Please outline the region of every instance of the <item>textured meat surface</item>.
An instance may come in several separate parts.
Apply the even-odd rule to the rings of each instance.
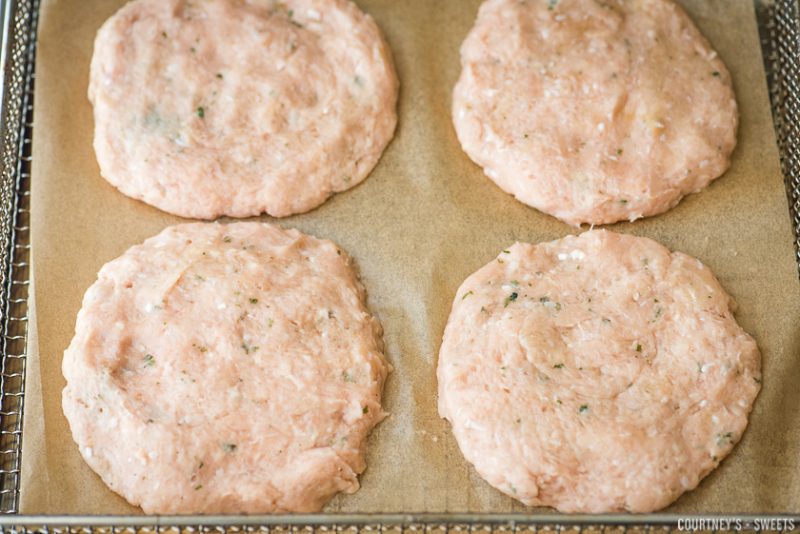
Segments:
[[[63,372],[68,384],[63,392],[63,408],[82,456],[112,489],[148,513],[245,513],[318,511],[337,491],[351,493],[358,489],[357,475],[365,469],[365,439],[371,428],[386,416],[381,407],[382,385],[389,369],[382,354],[381,327],[365,308],[365,295],[347,255],[331,242],[261,223],[212,224],[198,223],[171,227],[105,265],[86,294],[77,321],[75,336],[64,355]]]
[[[670,209],[686,194],[699,191],[726,170],[736,142],[738,111],[728,71],[685,13],[670,0],[488,0],[481,6],[476,23],[461,47],[462,74],[454,90],[453,119],[461,146],[495,183],[521,201],[573,225],[610,223],[653,215]]]
[[[332,193],[345,190],[362,181],[374,167],[393,134],[396,122],[397,81],[388,48],[373,20],[348,0],[205,0],[197,3],[183,0],[133,0],[108,20],[97,34],[91,66],[89,97],[94,106],[96,154],[103,177],[125,194],[180,216],[211,219],[221,215],[244,217],[266,212],[279,217],[307,211],[323,203]]]
[[[564,512],[647,512],[661,509],[695,486],[729,453],[746,428],[748,414],[760,387],[760,356],[754,340],[739,327],[732,315],[734,304],[708,268],[692,257],[668,250],[652,240],[602,231],[593,231],[538,245],[517,243],[467,279],[457,292],[440,351],[438,369],[440,414],[449,420],[464,456],[490,484],[526,504],[552,506]]]

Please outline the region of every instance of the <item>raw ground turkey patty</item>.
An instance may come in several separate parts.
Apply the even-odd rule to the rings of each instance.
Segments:
[[[286,0],[282,1],[208,0],[193,2],[178,0],[133,0],[111,17],[97,33],[91,67],[89,97],[94,107],[95,129],[94,146],[102,176],[127,195],[179,216],[210,219],[223,215],[245,217],[266,213],[279,217],[307,211],[323,203],[332,193],[345,190],[363,181],[375,165],[394,133],[398,84],[388,48],[373,20],[348,0]]]
[[[381,391],[389,368],[383,358],[380,324],[366,311],[364,291],[346,254],[333,243],[262,223],[211,224],[200,223],[170,227],[105,265],[86,294],[77,321],[75,337],[64,355],[63,372],[68,384],[63,392],[63,408],[82,456],[112,489],[148,513],[253,513],[318,511],[337,491],[352,493],[358,489],[357,475],[365,469],[365,439],[371,428],[386,416],[381,407]]]
[[[649,239],[596,230],[539,245],[517,243],[468,278],[458,290],[444,336],[438,363],[439,413],[449,420],[463,455],[490,484],[526,504],[552,506],[563,512],[650,512],[667,506],[685,491],[692,489],[728,454],[744,432],[751,407],[760,388],[760,356],[754,340],[739,327],[732,315],[734,304],[708,268],[692,257],[674,252]]]
[[[481,7],[475,24],[461,47],[462,73],[454,91],[453,120],[463,149],[495,183],[521,201],[572,225],[613,223],[661,213],[673,207],[686,194],[699,191],[726,170],[736,142],[738,113],[729,73],[717,55],[684,12],[670,0],[487,0]]]

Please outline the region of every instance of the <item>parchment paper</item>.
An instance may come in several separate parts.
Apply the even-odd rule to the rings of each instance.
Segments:
[[[516,240],[535,242],[556,239],[577,231],[514,200],[493,185],[459,148],[449,116],[451,90],[460,70],[458,48],[474,20],[480,0],[356,0],[379,23],[391,45],[401,81],[399,130],[378,166],[361,186],[336,196],[314,212],[277,221],[337,242],[357,259],[368,294],[368,305],[384,325],[387,356],[395,369],[385,389],[385,405],[392,414],[369,438],[368,469],[361,478],[362,489],[353,495],[336,497],[325,510],[332,512],[506,512],[526,509],[485,484],[462,458],[447,424],[436,415],[436,356],[454,293],[462,280]],[[681,0],[732,71],[741,112],[739,141],[730,170],[702,193],[690,196],[667,214],[629,224],[613,225],[614,230],[652,237],[671,248],[694,255],[710,266],[740,305],[736,318],[757,340],[763,354],[763,388],[742,441],[714,473],[667,510],[685,512],[800,512],[800,294],[786,200],[771,119],[752,0]],[[81,459],[61,411],[61,355],[71,339],[82,296],[103,264],[137,243],[182,220],[125,197],[100,178],[92,147],[93,120],[86,92],[93,37],[101,23],[124,3],[120,0],[48,0],[42,4],[36,80],[32,227],[36,320],[32,322],[24,435],[21,510],[26,513],[141,513],[106,488]]]

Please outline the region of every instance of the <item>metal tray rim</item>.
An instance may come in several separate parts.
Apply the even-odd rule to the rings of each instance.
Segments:
[[[800,528],[800,514],[683,514],[667,513],[645,514],[583,514],[563,515],[555,513],[540,514],[524,513],[504,514],[484,513],[478,514],[472,513],[334,514],[316,514],[234,515],[176,515],[164,516],[96,515],[92,516],[78,515],[24,515],[0,516],[0,525],[20,525],[99,526],[142,527],[146,526],[173,527],[188,525],[221,526],[249,526],[253,525],[276,526],[296,525],[307,526],[342,525],[348,526],[434,524],[446,524],[519,525],[526,524],[571,526],[612,525],[626,525],[675,526],[687,518],[723,521],[736,518],[744,523],[770,519],[792,521]]]

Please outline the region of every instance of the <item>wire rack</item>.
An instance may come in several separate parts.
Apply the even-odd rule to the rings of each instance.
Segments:
[[[35,35],[38,10],[38,0],[31,2],[0,2],[3,17],[2,82],[1,90],[2,134],[2,167],[0,171],[0,312],[2,313],[0,347],[2,353],[0,363],[0,511],[4,513],[17,512],[19,490],[27,330],[28,323],[27,310],[29,275],[29,228],[31,143],[33,111],[33,78],[35,51]]]
[[[0,0],[2,19],[2,48],[0,52],[0,129],[2,157],[0,168],[0,359],[0,533],[109,534],[269,533],[274,534],[533,534],[541,532],[578,533],[678,532],[688,526],[708,532],[722,530],[726,516],[705,516],[709,523],[680,523],[688,518],[668,514],[589,516],[534,515],[527,514],[483,515],[468,514],[430,515],[399,515],[377,514],[341,515],[159,517],[133,516],[22,516],[18,513],[28,323],[30,178],[36,41],[39,0]],[[762,46],[781,161],[794,230],[796,253],[800,270],[800,102],[800,14],[797,0],[755,0]],[[771,530],[800,530],[800,515],[772,517]],[[733,528],[758,531],[766,517],[737,516]]]
[[[794,229],[796,257],[800,266],[800,144],[800,72],[800,9],[797,0],[780,0],[774,5],[761,6],[758,10],[763,54],[767,73],[775,127],[777,135],[782,170],[785,178],[790,213]]]

